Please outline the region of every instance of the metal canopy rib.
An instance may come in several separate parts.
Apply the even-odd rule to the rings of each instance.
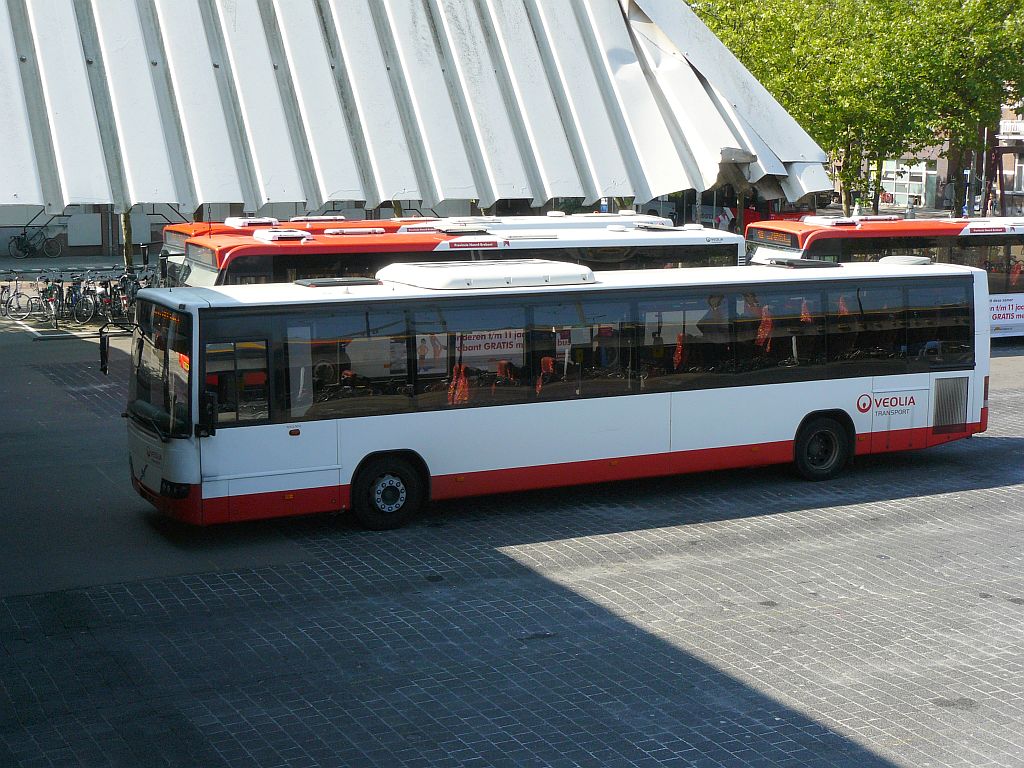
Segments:
[[[446,200],[529,200],[535,207],[555,197],[634,197],[640,202],[672,191],[707,188],[726,180],[790,199],[831,187],[823,169],[825,154],[680,0],[108,0],[9,0],[0,3],[0,143],[0,205],[36,205],[58,212],[74,204],[109,204],[119,211],[140,203],[173,203],[190,210],[200,203],[240,203],[253,214],[273,203],[297,203],[312,209],[333,202],[360,201],[370,208],[388,200],[416,201],[425,208]]]

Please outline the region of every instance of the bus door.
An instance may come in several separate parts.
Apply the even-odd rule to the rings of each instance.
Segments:
[[[298,423],[269,423],[271,395],[267,339],[251,339],[235,341],[208,341],[205,345],[204,391],[217,394],[216,432],[200,439],[201,469],[206,522],[216,522],[332,510],[339,508],[339,476],[336,421],[310,421]]]

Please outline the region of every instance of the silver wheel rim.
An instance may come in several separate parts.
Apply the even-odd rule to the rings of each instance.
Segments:
[[[384,513],[393,513],[402,508],[407,498],[406,488],[401,478],[391,474],[386,474],[377,478],[372,487],[372,496],[375,508]]]

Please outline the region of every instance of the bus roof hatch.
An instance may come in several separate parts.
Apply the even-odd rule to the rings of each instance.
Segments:
[[[509,259],[453,262],[425,262],[392,264],[381,269],[376,276],[378,280],[434,290],[459,290],[489,288],[579,285],[595,283],[596,277],[591,269],[576,264],[538,259]]]

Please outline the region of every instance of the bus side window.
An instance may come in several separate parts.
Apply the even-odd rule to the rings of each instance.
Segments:
[[[452,302],[434,309],[418,312],[414,315],[417,372],[416,379],[416,407],[420,410],[485,406],[525,402],[529,396],[529,374],[525,366],[525,312],[521,305],[469,306]]]
[[[218,401],[218,424],[226,424],[248,421],[262,421],[269,417],[269,397],[266,341],[207,343],[206,348],[206,362],[204,384],[205,391],[216,393]]]
[[[734,360],[731,337],[729,304],[722,293],[681,296],[675,295],[640,301],[638,305],[640,324],[637,330],[640,338],[638,352],[642,391],[673,391],[725,385],[724,376],[734,372]]]
[[[849,258],[843,259],[841,256],[842,245],[844,241],[841,239],[817,239],[812,241],[807,249],[806,258],[831,262],[835,263],[841,261],[849,261]]]
[[[289,418],[342,418],[396,413],[411,410],[412,404],[409,389],[407,354],[407,327],[404,312],[365,310],[353,312],[322,313],[288,326],[286,340]]]
[[[973,332],[971,318],[971,305],[968,286],[935,284],[908,288],[908,349],[912,370],[926,370],[930,368],[973,363]]]
[[[542,399],[565,399],[581,397],[599,397],[627,394],[639,388],[639,373],[633,339],[635,333],[630,306],[627,302],[596,299],[580,302],[539,304],[534,307],[531,336],[535,344],[546,338],[554,342],[554,346],[534,347],[535,366],[544,364],[543,357],[554,358],[553,367],[558,379],[536,394]]]
[[[835,376],[886,375],[906,372],[906,341],[907,337],[906,314],[902,290],[897,287],[873,286],[866,288],[849,288],[833,289],[828,292],[828,329],[827,346],[829,363],[835,365],[834,372]]]

